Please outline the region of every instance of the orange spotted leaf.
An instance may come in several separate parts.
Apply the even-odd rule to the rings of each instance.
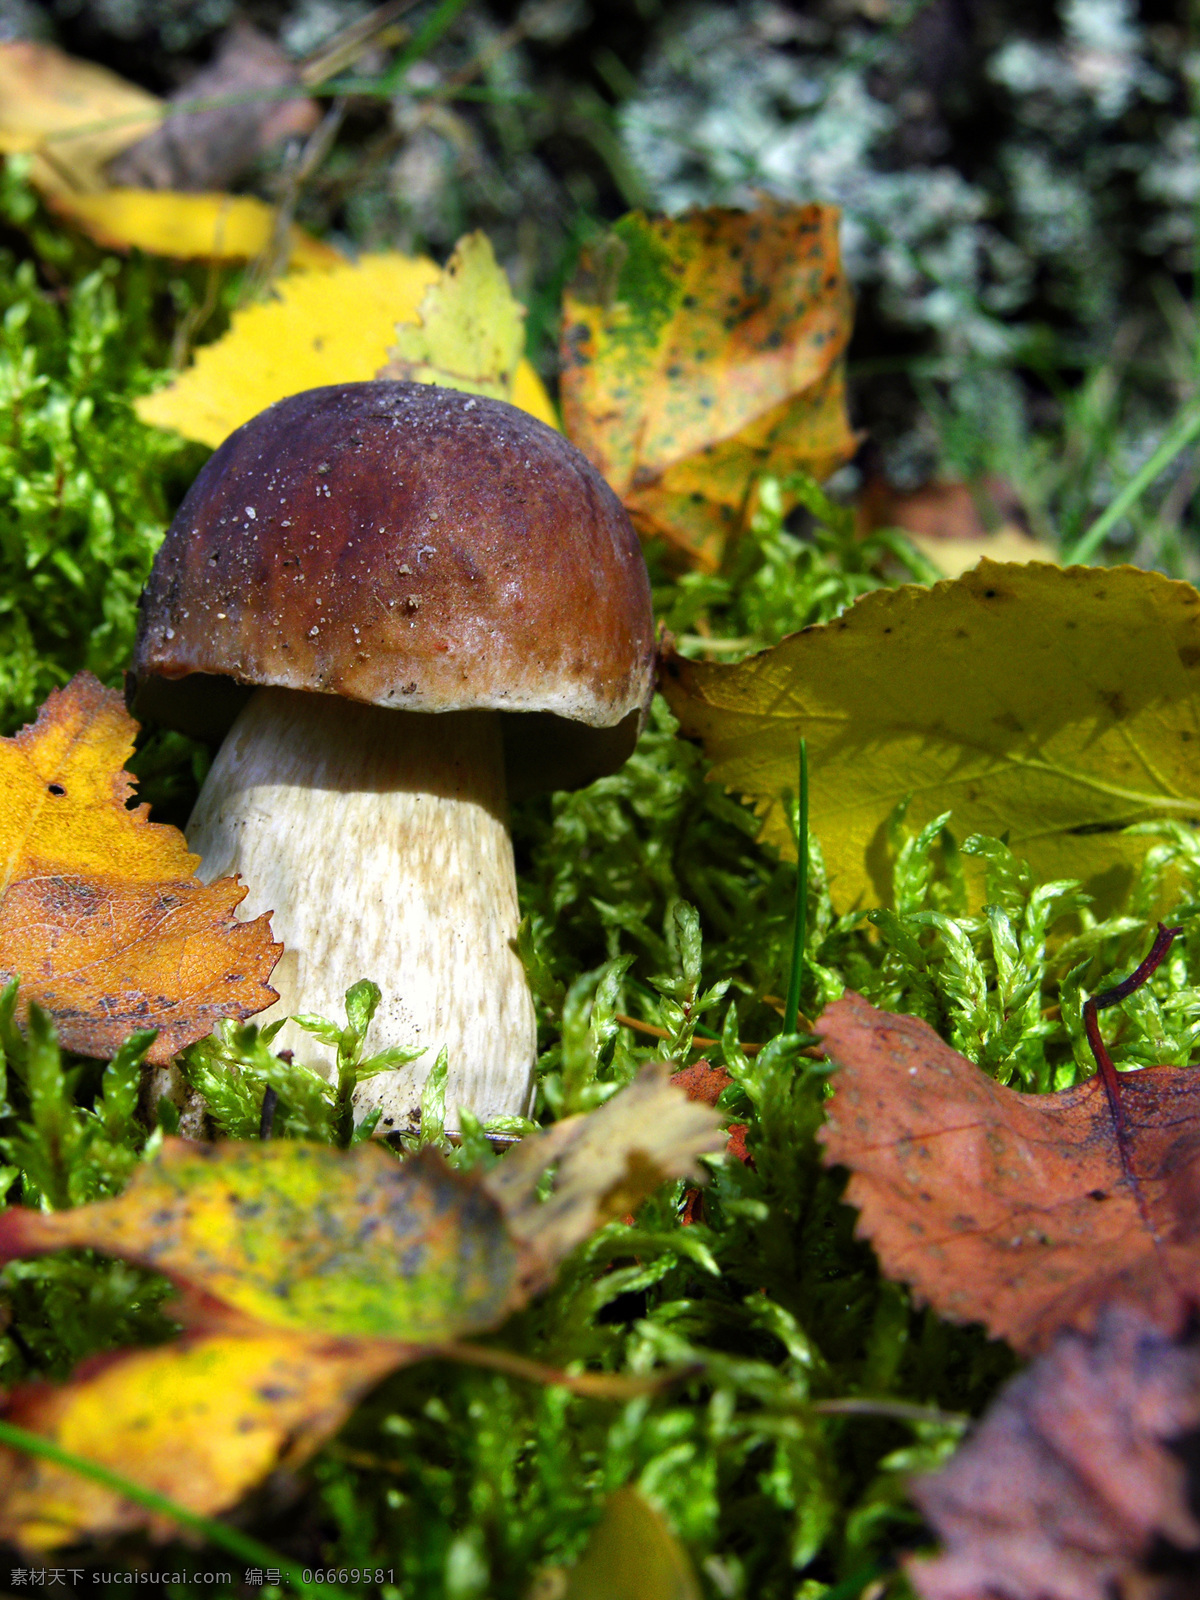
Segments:
[[[129,808],[134,783],[124,769],[137,727],[118,695],[84,672],[47,699],[36,722],[0,744],[0,984],[17,977],[23,1006],[34,1000],[53,1017],[64,1046],[86,1055],[109,1057],[136,1028],[160,1030],[147,1059],[161,1065],[227,1015],[241,1019],[266,1008],[277,997],[266,981],[283,947],[272,942],[268,916],[243,924],[233,914],[247,891],[232,878],[205,885],[194,876],[197,863],[178,829],[148,822],[146,805]]]
[[[838,256],[836,208],[817,205],[795,207],[772,203],[752,212],[716,209],[665,219],[632,213],[619,222],[608,239],[586,250],[564,301],[562,395],[566,432],[607,477],[641,532],[665,537],[702,566],[716,566],[727,538],[738,531],[753,508],[756,478],[764,472],[785,475],[799,466],[822,478],[852,455],[856,442],[846,416],[842,357],[851,328],[851,300]]]

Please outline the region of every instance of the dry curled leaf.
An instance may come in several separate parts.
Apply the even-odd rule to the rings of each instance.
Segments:
[[[988,476],[974,483],[934,482],[912,491],[896,491],[880,478],[868,482],[858,505],[859,527],[864,532],[882,528],[902,528],[910,541],[944,577],[959,577],[985,558],[999,562],[1057,562],[1057,551],[1030,534],[1019,497],[1006,480]]]
[[[1091,1335],[1064,1333],[1038,1361],[1008,1384],[975,1432],[940,1473],[916,1480],[911,1493],[946,1547],[941,1555],[908,1562],[908,1575],[921,1600],[1109,1600],[1119,1595],[1148,1600],[1181,1600],[1194,1593],[1200,1538],[1183,1447],[1200,1430],[1200,1346],[1170,1341],[1134,1306],[1105,1309]],[[1181,1583],[1169,1573],[1191,1571],[1193,1582]]]
[[[851,298],[839,261],[835,207],[769,204],[751,212],[715,209],[664,219],[633,213],[621,220],[607,239],[584,250],[577,275],[563,297],[562,396],[566,431],[620,494],[640,532],[663,536],[705,567],[718,564],[726,539],[738,531],[752,507],[755,479],[764,472],[784,475],[799,466],[822,478],[853,454],[856,442],[846,417],[842,360],[851,325]]]
[[[110,1057],[132,1030],[157,1028],[160,1032],[146,1059],[161,1065],[224,1017],[246,1018],[277,998],[267,979],[283,948],[272,942],[268,916],[243,924],[233,914],[247,891],[231,878],[204,886],[193,874],[198,863],[177,829],[148,822],[148,806],[129,807],[134,785],[124,769],[137,727],[118,694],[84,672],[48,697],[35,723],[0,744],[0,981],[19,978],[21,1005],[35,1001],[53,1017],[64,1046],[81,1054]]]
[[[1120,1084],[1131,1158],[1145,1214],[1124,1175],[1109,1105],[1099,1078],[1056,1094],[1024,1095],[1002,1086],[940,1039],[924,1021],[875,1009],[858,995],[849,994],[825,1010],[816,1029],[837,1069],[822,1138],[827,1162],[850,1168],[846,1199],[860,1211],[858,1232],[872,1242],[885,1274],[910,1284],[917,1298],[954,1322],[978,1322],[1025,1353],[1042,1350],[1063,1327],[1089,1328],[1102,1305],[1117,1301],[1136,1303],[1168,1333],[1177,1329],[1191,1300],[1200,1301],[1200,1072],[1164,1067],[1122,1074]]]
[[[643,1068],[633,1082],[594,1112],[561,1120],[535,1139],[521,1141],[489,1175],[485,1185],[504,1210],[509,1230],[525,1249],[525,1280],[530,1289],[542,1286],[567,1253],[604,1222],[627,1214],[668,1178],[700,1179],[696,1157],[718,1151],[726,1141],[715,1112],[671,1085],[669,1062],[652,1062]],[[552,1188],[544,1198],[539,1198],[540,1177],[553,1162],[556,1171]]]
[[[1153,840],[1120,831],[1130,824],[1166,817],[1194,824],[1200,819],[1200,768],[1196,756],[1200,707],[1200,594],[1190,585],[1139,569],[997,564],[986,560],[959,580],[869,593],[834,622],[809,628],[734,666],[666,658],[661,686],[686,735],[700,739],[713,763],[712,780],[755,800],[768,840],[794,858],[796,845],[780,796],[794,786],[799,738],[807,737],[811,780],[811,827],[821,841],[838,909],[889,903],[892,888],[887,826],[897,804],[911,796],[906,822],[919,828],[948,810],[955,835],[1005,836],[1040,880],[1079,878],[1107,905],[1122,892]],[[970,857],[964,863],[977,902],[982,892],[982,874]]]
[[[134,402],[140,420],[216,447],[235,429],[278,400],[313,387],[373,379],[395,341],[398,324],[414,324],[425,295],[441,278],[440,268],[430,259],[382,252],[322,273],[292,273],[276,283],[271,298],[235,312],[227,334],[198,351],[192,366],[165,388]],[[520,360],[504,398],[553,426],[554,409],[539,378],[527,361]],[[346,306],[354,305],[354,316],[347,317]]]
[[[274,40],[244,20],[239,20],[221,37],[212,61],[167,99],[162,122],[108,164],[107,177],[110,186],[185,191],[224,190],[278,143],[311,133],[321,118],[317,102],[306,98],[281,98],[281,92],[300,83],[300,68]],[[185,110],[188,103],[222,98],[234,102],[193,111]]]
[[[29,1383],[9,1393],[3,1405],[3,1419],[205,1515],[223,1511],[275,1468],[299,1466],[342,1424],[357,1399],[399,1361],[395,1345],[248,1330],[240,1332],[192,1332],[167,1345],[91,1358],[65,1384]],[[0,1445],[0,1537],[32,1555],[80,1540],[145,1529],[158,1540],[178,1537],[178,1525],[68,1467]]]

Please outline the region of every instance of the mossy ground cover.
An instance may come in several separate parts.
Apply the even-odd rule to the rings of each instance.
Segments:
[[[302,1477],[269,1481],[241,1519],[255,1535],[305,1566],[386,1569],[388,1596],[523,1600],[579,1556],[611,1490],[634,1482],[662,1508],[713,1597],[851,1597],[876,1581],[903,1595],[897,1557],[928,1537],[905,1495],[905,1476],[943,1460],[1015,1365],[1007,1348],[913,1306],[902,1288],[882,1279],[815,1141],[829,1080],[809,1034],[781,1035],[795,912],[796,868],[760,844],[750,811],[705,781],[705,762],[659,701],[637,752],[622,771],[582,791],[520,804],[514,818],[527,961],[540,1012],[539,1119],[593,1108],[654,1054],[724,1064],[732,1078],[721,1108],[746,1126],[751,1163],[717,1162],[698,1217],[687,1222],[678,1186],[592,1237],[548,1292],[495,1335],[497,1344],[550,1364],[639,1373],[658,1363],[686,1369],[675,1387],[621,1405],[436,1361],[388,1379]],[[130,404],[166,367],[179,321],[212,287],[158,262],[107,258],[64,239],[10,169],[4,190],[5,254],[0,267],[0,715],[8,734],[80,666],[117,684],[132,640],[137,594],[166,521],[204,453],[140,425]],[[1113,1018],[1117,1063],[1189,1062],[1200,1021],[1200,837],[1166,824],[1125,904],[1099,922],[1072,885],[1039,885],[1001,839],[956,838],[952,815],[916,834],[893,818],[894,906],[870,916],[834,914],[812,838],[801,1009],[806,1020],[849,985],[883,1006],[916,1013],[1001,1080],[1036,1092],[1067,1086],[1092,1070],[1080,1020],[1080,996],[1136,966],[1165,895],[1185,933],[1152,983]],[[730,641],[730,657],[832,616],[870,586],[924,574],[902,545],[856,542],[849,517],[814,492],[801,530],[785,524],[769,484],[754,524],[718,575],[678,575],[662,552],[649,550],[658,614],[679,637]],[[159,1132],[136,1113],[137,1045],[107,1064],[64,1058],[44,1029],[23,1038],[0,1017],[8,1080],[0,1115],[1,1174],[10,1204],[73,1204],[117,1191]],[[65,1374],[86,1354],[168,1335],[162,1281],[78,1251],[0,1272],[0,1383]],[[250,1029],[192,1055],[220,1133],[252,1137],[267,1082],[280,1094],[275,1136],[342,1138],[342,1120],[313,1107]],[[127,1593],[118,1570],[234,1571],[234,1580],[167,1588],[180,1594],[242,1594],[241,1567],[221,1552],[130,1542],[61,1559],[96,1575],[95,1592]],[[208,753],[180,737],[148,730],[136,758],[144,796],[170,821],[184,818]],[[965,852],[987,862],[989,909],[968,915],[961,864]],[[478,1128],[446,1153],[462,1166],[498,1160]],[[429,1097],[426,1136],[437,1134],[437,1099]]]

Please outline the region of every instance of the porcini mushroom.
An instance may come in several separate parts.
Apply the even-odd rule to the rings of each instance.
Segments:
[[[381,1131],[412,1122],[424,1077],[443,1044],[449,1056],[448,1098],[484,1118],[528,1109],[536,1044],[532,999],[512,943],[519,921],[506,792],[577,786],[618,767],[632,750],[652,692],[653,633],[648,579],[637,538],[619,501],[584,457],[559,434],[509,404],[426,385],[378,381],[314,389],[278,402],[233,433],[202,469],[165,538],[144,593],[129,696],[135,713],[207,738],[226,734],[186,830],[206,880],[239,872],[250,889],[238,915],[268,912],[286,951],[271,979],[281,998],[259,1021],[303,1010],[339,1018],[348,985],[369,976],[384,992],[371,1043],[428,1046],[419,1063],[359,1084],[355,1115],[382,1108]],[[320,1068],[330,1063],[313,1038],[290,1024],[277,1041]]]

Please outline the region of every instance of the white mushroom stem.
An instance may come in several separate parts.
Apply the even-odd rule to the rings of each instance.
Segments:
[[[281,997],[257,1022],[306,1011],[342,1022],[345,990],[364,977],[377,983],[383,995],[366,1047],[370,1053],[391,1045],[425,1045],[425,1054],[411,1065],[364,1080],[355,1093],[355,1118],[381,1107],[380,1132],[412,1125],[425,1079],[443,1045],[448,1051],[447,1104],[462,1104],[483,1119],[528,1110],[537,1037],[532,1001],[513,941],[519,918],[498,712],[423,714],[364,706],[329,695],[270,688],[257,690],[226,736],[186,829],[206,881],[238,872],[250,890],[237,915],[248,918],[270,911],[272,929],[286,949],[270,980]],[[329,1076],[334,1053],[289,1022],[274,1044]]]

